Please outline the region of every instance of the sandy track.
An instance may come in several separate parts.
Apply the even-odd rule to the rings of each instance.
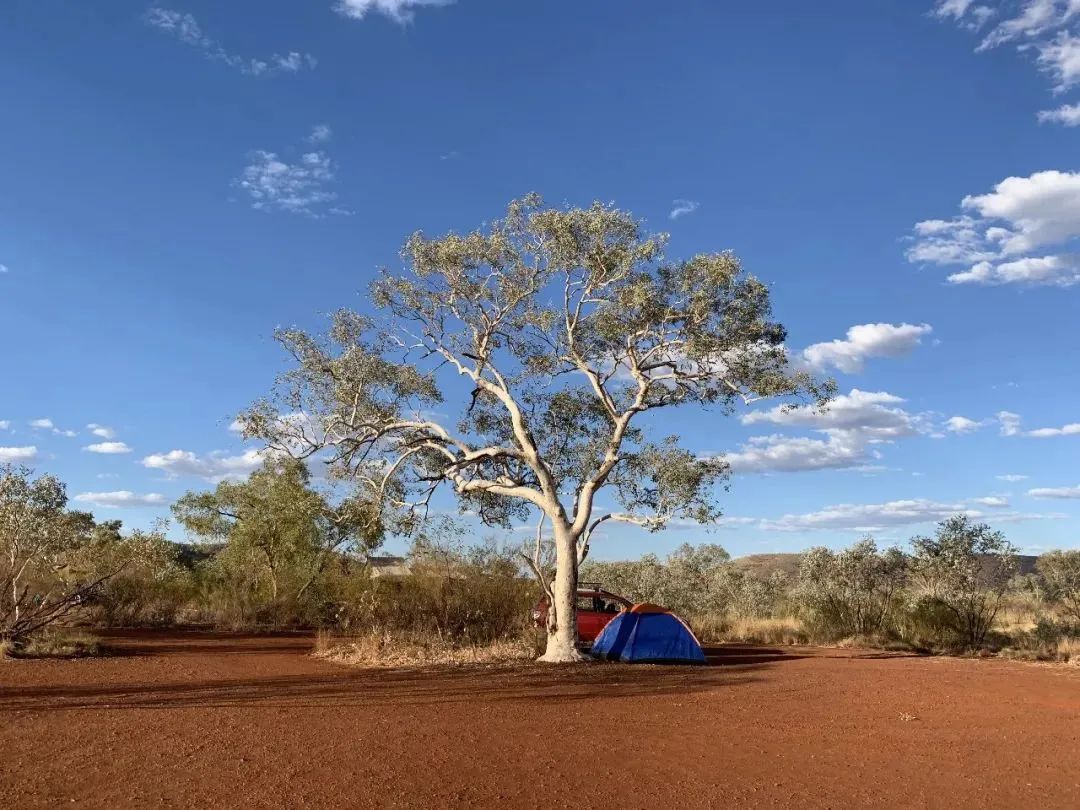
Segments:
[[[747,807],[1080,807],[1080,669],[867,653],[722,648],[707,668],[613,666],[400,672],[357,671],[312,660],[309,638],[172,633],[118,635],[107,640],[117,655],[96,660],[0,662],[0,807],[115,806],[224,807],[414,807],[483,806],[559,808]],[[552,730],[561,727],[570,739],[565,751],[552,745]]]

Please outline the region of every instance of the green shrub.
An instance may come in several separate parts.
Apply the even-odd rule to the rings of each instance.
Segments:
[[[879,553],[874,539],[866,538],[844,551],[835,552],[823,547],[814,548],[805,554],[800,567],[795,599],[813,635],[824,640],[834,640],[854,636],[867,637],[890,633],[897,595],[904,582],[906,564],[904,555],[895,548]]]
[[[1000,532],[993,531],[985,524],[973,524],[967,516],[957,515],[940,523],[934,537],[917,537],[912,540],[914,551],[909,567],[914,590],[916,613],[932,617],[942,635],[947,627],[950,638],[967,647],[976,648],[984,643],[1002,606],[1011,580],[1017,569],[1015,549]]]
[[[965,638],[958,632],[954,615],[940,601],[929,596],[905,592],[902,596],[893,614],[893,628],[896,636],[914,648],[925,650],[958,650],[965,646]]]
[[[1041,556],[1037,563],[1037,570],[1043,581],[1045,602],[1061,610],[1073,623],[1080,624],[1080,549],[1069,551],[1052,551]]]
[[[120,535],[118,522],[113,531],[103,532],[83,550],[88,566],[97,572],[118,571],[97,589],[90,604],[96,609],[94,620],[103,626],[166,626],[174,624],[182,611],[190,604],[195,592],[193,573],[181,563],[177,546],[165,538],[163,528],[148,532],[136,531],[126,537]]]
[[[423,544],[415,546],[410,556],[411,574],[406,577],[373,580],[365,603],[368,615],[359,619],[362,626],[430,633],[444,638],[468,640],[473,643],[488,642],[517,634],[529,620],[529,611],[537,597],[536,583],[522,575],[513,550],[490,543],[470,547]]]

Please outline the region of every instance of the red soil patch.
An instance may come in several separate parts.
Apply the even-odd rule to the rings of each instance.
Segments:
[[[471,806],[608,808],[765,806],[1080,807],[1080,669],[1004,662],[925,658],[868,652],[720,648],[707,667],[631,667],[620,665],[362,672],[311,659],[309,637],[191,633],[109,636],[113,657],[72,661],[0,661],[0,807],[92,806],[397,807]],[[552,742],[556,730],[566,735],[565,751]]]

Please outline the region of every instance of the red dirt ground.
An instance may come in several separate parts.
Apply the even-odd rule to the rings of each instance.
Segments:
[[[71,661],[0,661],[0,807],[117,806],[220,807],[395,807],[496,806],[516,808],[791,807],[1080,807],[1080,670],[1071,667],[907,656],[870,652],[724,647],[712,652],[709,667],[635,667],[602,664],[570,668],[456,669],[387,672],[350,669],[309,658],[310,638],[192,633],[111,635],[112,657]],[[565,751],[554,743],[556,732],[566,736]]]

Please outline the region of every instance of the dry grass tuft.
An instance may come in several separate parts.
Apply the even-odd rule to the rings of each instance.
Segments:
[[[1062,636],[1055,640],[1033,643],[1029,640],[1018,646],[1006,647],[998,652],[1001,657],[1011,660],[1034,662],[1064,663],[1080,667],[1080,637],[1074,636]]]
[[[83,631],[64,628],[50,628],[28,639],[18,650],[18,656],[25,658],[71,658],[95,656],[100,651],[98,638]]]
[[[1058,660],[1080,667],[1080,638],[1073,637],[1059,640],[1057,647]]]
[[[904,641],[888,637],[882,634],[857,635],[844,638],[830,645],[841,649],[870,649],[899,652],[908,652],[914,649],[913,646]]]
[[[996,617],[994,624],[994,629],[1010,637],[1030,632],[1035,629],[1038,616],[1033,605],[1014,602],[1005,606]]]
[[[541,651],[538,639],[531,635],[512,637],[481,644],[469,644],[429,635],[373,630],[364,635],[336,638],[324,633],[317,637],[314,655],[329,661],[360,667],[403,668],[443,665],[486,665],[517,664],[535,660]]]
[[[794,645],[807,644],[810,640],[809,635],[798,618],[792,616],[771,618],[748,618],[730,617],[717,614],[696,617],[689,622],[696,635],[703,643],[718,642],[735,642],[751,644]]]

